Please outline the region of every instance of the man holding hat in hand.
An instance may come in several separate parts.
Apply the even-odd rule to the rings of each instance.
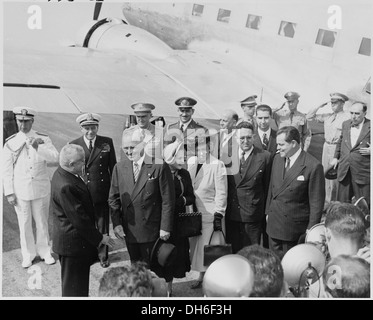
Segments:
[[[343,202],[351,202],[353,196],[357,199],[363,196],[366,200],[369,206],[370,206],[370,143],[370,120],[366,118],[367,108],[367,104],[360,101],[355,101],[349,109],[350,115],[350,119],[343,123],[340,137],[337,143],[334,158],[330,163],[335,169],[338,164],[338,169],[337,178],[338,182],[337,195],[337,200]]]
[[[38,254],[46,264],[54,264],[55,261],[51,254],[51,249],[49,243],[48,221],[51,185],[47,169],[47,162],[53,163],[58,161],[58,152],[47,135],[34,131],[32,127],[36,113],[34,109],[26,107],[17,107],[13,109],[17,122],[19,132],[13,135],[6,140],[3,151],[3,173],[4,193],[9,203],[14,206],[17,216],[20,232],[20,240],[22,256],[23,260],[22,267],[27,268],[31,266],[34,259]],[[34,219],[36,227],[36,244],[34,238],[32,224],[32,218]]]
[[[96,225],[101,234],[109,235],[109,207],[107,202],[109,193],[112,172],[113,168],[116,163],[116,156],[112,140],[111,138],[97,135],[101,116],[95,113],[85,113],[77,116],[76,121],[80,126],[83,136],[75,140],[71,141],[71,144],[76,144],[83,147],[85,155],[85,176],[84,178],[91,196],[94,206]],[[109,266],[108,255],[108,246],[102,245],[98,251],[98,256],[102,267],[105,268]]]
[[[325,107],[329,102],[328,101],[309,111],[306,117],[308,121],[315,120],[318,122],[324,123],[324,136],[325,140],[323,148],[322,159],[322,163],[326,177],[327,178],[327,172],[331,167],[330,162],[334,157],[336,146],[342,130],[342,123],[349,119],[349,114],[343,110],[345,103],[349,99],[346,95],[339,93],[330,93],[330,103],[332,111],[332,113],[316,114],[318,110]],[[336,200],[337,184],[337,179],[325,179],[325,184],[326,192],[325,201],[329,203]]]
[[[144,152],[144,146],[136,135],[135,137],[132,132],[128,130],[124,130],[122,138],[122,147],[125,157],[115,165],[113,172],[109,197],[108,201],[111,208],[111,216],[116,237],[125,241],[127,247],[131,262],[140,261],[144,261],[151,268],[151,252],[159,237],[163,241],[167,241],[172,230],[175,201],[175,194],[171,172],[169,166],[164,162],[161,164],[156,164],[146,159],[150,156]]]

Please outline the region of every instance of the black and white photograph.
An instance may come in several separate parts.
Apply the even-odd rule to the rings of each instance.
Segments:
[[[215,298],[232,299],[342,300],[346,299],[367,300],[372,298],[370,268],[371,139],[370,134],[371,102],[371,51],[373,2],[369,0],[319,0],[173,1],[67,0],[33,1],[1,1],[3,139],[1,174],[3,187],[1,233],[1,299],[147,299],[138,315],[191,315],[199,313],[190,304],[182,309],[152,305],[152,300],[207,303],[200,312],[217,316],[231,311],[224,303],[208,305]]]

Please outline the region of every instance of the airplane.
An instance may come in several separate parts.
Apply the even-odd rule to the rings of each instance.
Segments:
[[[163,116],[167,124],[179,118],[174,101],[181,96],[191,96],[197,100],[194,118],[207,127],[218,128],[218,121],[223,110],[231,107],[241,116],[240,101],[253,94],[258,95],[258,103],[265,103],[274,108],[282,105],[286,91],[297,91],[301,94],[299,110],[305,112],[328,99],[331,92],[338,91],[345,93],[353,100],[365,100],[370,108],[370,44],[371,34],[370,25],[372,6],[369,0],[346,1],[340,0],[302,1],[302,6],[296,6],[294,1],[286,0],[277,1],[251,0],[243,2],[148,2],[91,1],[83,2],[3,2],[3,111],[11,111],[14,106],[26,105],[38,111],[34,128],[48,134],[59,151],[66,142],[80,135],[79,127],[74,120],[81,112],[95,112],[103,115],[99,133],[113,138],[116,150],[121,150],[121,136],[126,117],[132,114],[131,105],[137,102],[149,102],[155,104],[154,116]],[[3,245],[4,256],[9,262],[6,271],[9,278],[3,277],[3,292],[10,292],[17,287],[12,281],[12,264],[16,259],[17,238],[15,214],[11,215],[12,209],[4,203],[4,222],[7,226],[7,240]],[[312,124],[313,135],[310,149],[320,160],[323,127]],[[342,11],[342,29],[329,29],[328,22],[338,16],[338,9],[328,12],[331,6],[338,6]],[[27,283],[27,277],[15,269],[16,277]],[[44,270],[48,279],[55,276]],[[323,112],[330,111],[329,105]]]
[[[156,105],[155,115],[177,118],[177,110],[173,102],[180,96],[192,96],[198,101],[194,117],[207,126],[218,128],[218,120],[224,109],[231,108],[241,115],[239,100],[256,93],[259,101],[275,108],[281,105],[286,91],[298,91],[301,95],[298,110],[305,112],[328,99],[329,92],[342,91],[355,100],[370,101],[370,96],[364,88],[370,85],[370,31],[368,27],[372,6],[368,0],[361,0],[352,5],[345,1],[303,1],[301,9],[287,0],[279,2],[250,0],[244,3],[229,2],[223,3],[164,2],[158,3],[116,2],[36,3],[4,3],[4,66],[3,78],[4,110],[11,110],[14,105],[28,105],[40,112],[54,112],[74,114],[88,111],[121,116],[131,114],[131,104],[138,102],[150,102]],[[338,7],[341,12],[341,29],[328,30],[328,24],[334,15],[338,18]],[[322,127],[314,124],[313,135],[322,134]],[[328,13],[331,7],[337,7],[336,12]],[[330,105],[321,111],[330,111]]]

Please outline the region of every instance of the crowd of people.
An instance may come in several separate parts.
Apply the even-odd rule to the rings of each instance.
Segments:
[[[111,285],[122,283],[126,296],[151,296],[156,278],[165,280],[167,296],[173,296],[172,285],[174,278],[182,278],[192,269],[200,274],[191,289],[203,288],[206,296],[228,296],[230,292],[240,292],[245,297],[283,297],[290,293],[281,261],[286,254],[303,242],[312,227],[323,222],[328,255],[325,274],[318,275],[324,289],[321,296],[346,297],[366,297],[370,260],[370,244],[363,241],[370,228],[365,214],[351,202],[362,197],[370,208],[370,120],[366,118],[367,106],[364,102],[354,101],[347,112],[343,107],[348,97],[340,93],[331,93],[329,100],[305,115],[297,110],[300,94],[288,91],[284,96],[286,100],[278,110],[264,104],[257,105],[255,94],[240,102],[244,115],[241,119],[234,110],[225,110],[221,117],[219,130],[203,127],[192,118],[198,101],[189,97],[181,97],[174,102],[179,113],[179,120],[169,125],[152,114],[155,107],[152,103],[138,103],[131,105],[136,121],[123,131],[121,145],[124,155],[118,163],[112,138],[98,135],[101,116],[94,113],[83,113],[75,119],[83,135],[69,142],[58,152],[46,134],[34,131],[32,127],[36,113],[32,108],[18,107],[13,110],[20,131],[6,139],[3,150],[3,177],[5,198],[16,210],[20,230],[22,267],[29,268],[37,254],[48,264],[55,263],[52,252],[58,255],[61,266],[62,296],[88,296],[90,266],[97,261],[104,269],[110,266],[109,249],[115,245],[109,234],[110,220],[116,238],[125,242],[132,267],[110,268],[104,275],[99,287],[103,296],[113,296]],[[226,264],[250,265],[251,270],[247,275],[250,288],[234,289],[214,284],[227,274]],[[325,140],[321,162],[307,152],[311,139],[308,121],[314,119],[325,123]],[[204,249],[207,244],[231,244],[232,251],[214,272],[207,272],[213,266],[204,264]],[[179,219],[191,208],[201,214],[202,225],[199,235],[189,237],[182,234]],[[327,274],[334,265],[342,271],[339,286],[330,286],[332,275]],[[59,165],[50,182],[47,172],[47,163],[58,161]],[[48,214],[53,217],[52,248],[49,241]],[[317,111],[330,103],[333,113],[317,115]],[[134,280],[142,282],[138,292],[131,287]],[[32,218],[36,224],[36,242],[32,230]],[[355,273],[364,279],[354,282]],[[336,175],[330,178],[330,170],[336,170]],[[219,268],[224,271],[219,278]],[[244,283],[237,280],[238,287]]]

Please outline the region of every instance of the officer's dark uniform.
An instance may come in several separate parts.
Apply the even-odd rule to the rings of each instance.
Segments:
[[[92,151],[90,151],[83,136],[69,143],[81,145],[83,148],[85,153],[86,173],[85,178],[87,186],[94,204],[95,216],[96,224],[99,231],[103,234],[109,234],[109,214],[108,197],[110,188],[111,178],[113,168],[116,163],[116,157],[112,139],[107,137],[96,135],[96,139],[93,146]],[[79,116],[76,120],[81,126],[94,124],[98,125],[101,117],[99,115],[92,113],[88,113]],[[108,247],[104,245],[97,250],[99,251],[98,255],[102,266],[105,267],[109,266],[108,257]]]

